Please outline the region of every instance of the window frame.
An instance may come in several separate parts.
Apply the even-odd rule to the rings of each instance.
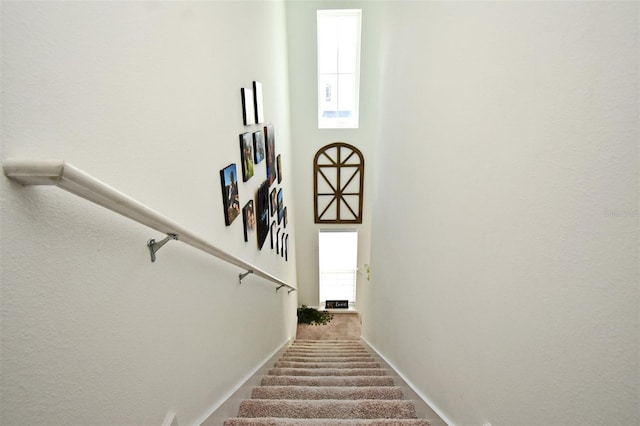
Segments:
[[[361,224],[363,216],[364,167],[365,163],[363,153],[355,146],[342,142],[336,142],[327,145],[318,150],[314,158],[314,223],[337,224]],[[344,192],[355,178],[358,179],[356,192]],[[319,186],[322,181],[330,188],[329,192],[320,191]],[[344,196],[357,197],[357,206],[353,205]],[[336,203],[335,216],[330,215],[329,208],[334,202]],[[320,202],[321,197],[331,197],[328,203]],[[331,169],[335,169],[335,174],[324,172]]]
[[[322,9],[317,11],[316,27],[317,47],[317,85],[318,129],[324,129],[359,128],[359,97],[362,27],[362,9]],[[354,64],[354,72],[341,72],[339,57],[339,48],[336,44],[335,52],[336,58],[335,73],[321,72],[325,69],[321,45],[322,36],[321,31],[322,26],[321,19],[338,19],[342,17],[356,17],[355,29]],[[341,110],[338,101],[341,97],[340,80],[353,74],[353,107],[351,111],[351,117],[340,117]],[[325,117],[324,103],[327,96],[337,98],[336,103],[335,117]],[[323,82],[326,75],[335,75],[336,81],[336,87],[330,86],[328,92],[326,86]]]

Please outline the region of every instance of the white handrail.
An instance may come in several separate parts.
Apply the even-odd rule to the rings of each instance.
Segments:
[[[239,275],[241,280],[250,273],[254,274],[278,285],[277,290],[283,287],[287,288],[289,293],[297,290],[293,286],[241,259],[232,255],[200,238],[191,232],[150,208],[62,160],[36,160],[8,159],[3,164],[3,169],[6,176],[25,185],[54,185],[165,234],[171,239],[176,239],[241,268],[248,272]],[[155,240],[150,240],[149,244],[153,259],[155,246],[160,247],[167,241],[153,244]]]

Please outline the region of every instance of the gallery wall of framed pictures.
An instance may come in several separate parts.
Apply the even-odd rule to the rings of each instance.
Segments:
[[[221,191],[226,226],[232,226],[238,217],[242,217],[242,230],[238,236],[248,244],[255,244],[259,251],[265,247],[265,243],[270,234],[270,250],[287,262],[289,258],[289,240],[287,212],[283,187],[282,155],[276,153],[276,141],[274,124],[265,122],[265,113],[263,105],[263,88],[261,82],[253,81],[251,87],[241,87],[240,92],[242,111],[242,127],[238,133],[239,146],[238,157],[220,171]],[[243,185],[243,194],[239,189],[239,173],[241,173]],[[247,187],[252,188],[245,194]]]

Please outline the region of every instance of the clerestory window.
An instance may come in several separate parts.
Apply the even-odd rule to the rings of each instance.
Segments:
[[[361,9],[343,9],[339,10],[317,10],[318,84],[318,128],[359,128],[359,91],[360,69],[361,19]]]

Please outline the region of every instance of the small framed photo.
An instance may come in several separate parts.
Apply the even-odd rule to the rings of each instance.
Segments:
[[[222,190],[225,219],[225,224],[228,226],[240,215],[240,206],[237,177],[237,168],[235,162],[220,171]]]
[[[241,88],[242,107],[243,117],[243,122],[245,126],[255,124],[254,100],[253,90],[249,88]]]
[[[281,248],[280,253],[281,257],[283,257],[285,256],[285,252],[286,246],[285,248],[286,237],[285,239],[286,235],[283,231],[281,238]]]
[[[276,221],[274,220],[271,225],[271,249],[274,249],[275,247],[276,233]]]
[[[263,100],[262,87],[262,83],[255,81],[253,81],[254,102],[255,118],[255,122],[259,124],[264,122]]]
[[[280,242],[280,233],[281,229],[279,228],[278,227],[276,234],[276,254],[280,254],[280,247],[281,249]]]
[[[285,240],[285,261],[288,261],[288,257],[289,241],[289,234],[287,234]]]
[[[243,182],[247,182],[254,174],[254,163],[253,146],[251,134],[247,132],[240,135],[240,143],[242,166]]]
[[[255,164],[259,164],[264,160],[265,156],[265,151],[264,134],[262,130],[260,130],[253,133],[254,153],[254,159]]]
[[[284,210],[283,195],[283,191],[284,190],[280,189],[277,194],[277,198],[278,218],[278,224],[282,224],[281,223],[284,217]]]
[[[255,213],[256,217],[256,227],[258,248],[261,250],[269,232],[269,190],[268,181],[265,180],[260,186],[256,194],[256,209]]]
[[[254,204],[253,200],[249,200],[243,208],[244,236],[244,241],[247,242],[251,240],[255,234],[256,228],[256,222],[255,215]]]
[[[285,229],[287,226],[288,222],[287,207],[284,208],[283,221],[284,221],[283,226]]]
[[[278,208],[277,193],[276,188],[273,188],[270,194],[270,208],[271,216],[275,215]]]
[[[267,165],[266,169],[267,173],[267,180],[269,181],[269,185],[271,185],[275,182],[276,178],[276,165],[275,142],[275,138],[274,129],[272,124],[269,124],[264,127],[266,152],[265,151]]]
[[[277,181],[279,185],[282,181],[282,170],[281,159],[281,155],[277,155]]]

